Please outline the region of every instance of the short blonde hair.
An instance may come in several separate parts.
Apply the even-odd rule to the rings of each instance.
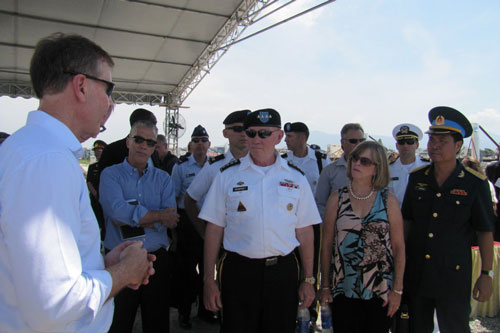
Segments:
[[[389,170],[388,163],[385,150],[383,146],[378,143],[374,141],[364,141],[366,142],[359,143],[353,150],[350,155],[347,166],[347,174],[348,178],[352,181],[353,180],[351,171],[352,163],[352,156],[358,156],[365,151],[368,150],[371,152],[373,162],[375,163],[375,175],[373,181],[373,187],[377,190],[385,188],[389,183]]]

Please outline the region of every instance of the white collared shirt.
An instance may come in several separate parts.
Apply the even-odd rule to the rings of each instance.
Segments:
[[[308,151],[306,157],[299,157],[295,156],[291,150],[288,151],[286,159],[291,162],[298,167],[304,172],[307,179],[311,187],[313,194],[316,192],[316,189],[320,175],[320,172],[318,168],[318,164],[317,159],[315,154],[315,150],[307,146]],[[321,158],[322,168],[324,168],[328,165],[331,164],[331,160],[328,158]]]
[[[206,197],[205,202],[198,217],[224,228],[224,248],[250,258],[264,258],[272,256],[287,255],[299,245],[296,235],[296,229],[320,223],[321,219],[317,210],[311,190],[306,178],[298,171],[288,166],[287,161],[279,156],[266,172],[254,164],[249,154],[241,159],[239,164],[229,167],[217,175]]]
[[[208,192],[213,181],[216,176],[219,172],[221,167],[225,165],[235,159],[229,149],[224,155],[223,159],[211,163],[207,161],[199,173],[195,177],[191,184],[189,186],[187,190],[187,194],[194,200],[198,202],[203,199]]]
[[[104,262],[100,250],[100,235],[97,222],[91,207],[86,183],[77,159],[82,155],[82,147],[74,135],[63,123],[42,111],[33,111],[28,116],[27,125],[14,133],[0,148],[0,226],[0,332],[60,332],[64,331],[79,332],[106,332],[110,326],[114,311],[113,301],[106,302],[112,287],[111,275],[104,269]]]
[[[410,164],[403,165],[399,157],[396,161],[389,165],[390,173],[390,182],[388,186],[389,190],[396,196],[401,207],[404,197],[404,196],[408,182],[409,176],[410,171],[414,169],[423,165],[429,164],[429,162],[423,161],[417,156],[414,162]]]

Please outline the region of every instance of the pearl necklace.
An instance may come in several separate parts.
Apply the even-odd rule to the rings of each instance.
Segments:
[[[348,187],[351,195],[356,199],[359,200],[366,200],[370,198],[373,194],[374,193],[374,189],[372,188],[369,194],[365,196],[357,196],[352,189],[352,187],[350,184]]]

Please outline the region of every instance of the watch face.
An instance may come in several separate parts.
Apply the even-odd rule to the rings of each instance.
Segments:
[[[494,273],[491,269],[488,273],[488,275],[492,278],[494,278]]]

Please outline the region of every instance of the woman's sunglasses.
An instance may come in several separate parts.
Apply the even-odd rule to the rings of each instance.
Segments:
[[[364,157],[359,157],[358,155],[352,154],[350,156],[351,161],[354,162],[360,161],[361,165],[367,167],[372,166],[370,165],[375,165],[377,164],[368,158]]]
[[[271,136],[273,132],[279,131],[279,129],[277,130],[272,131],[268,130],[259,130],[257,131],[252,129],[248,129],[244,131],[249,138],[255,138],[257,134],[261,139],[265,139]]]
[[[141,143],[146,142],[147,146],[150,147],[154,147],[157,143],[157,142],[151,139],[145,139],[144,137],[138,136],[134,136],[133,138],[135,142],[135,143],[139,144],[143,144]]]
[[[208,140],[208,137],[203,137],[201,138],[192,138],[191,141],[195,143],[199,143],[200,141],[204,143],[208,142],[209,138]]]

